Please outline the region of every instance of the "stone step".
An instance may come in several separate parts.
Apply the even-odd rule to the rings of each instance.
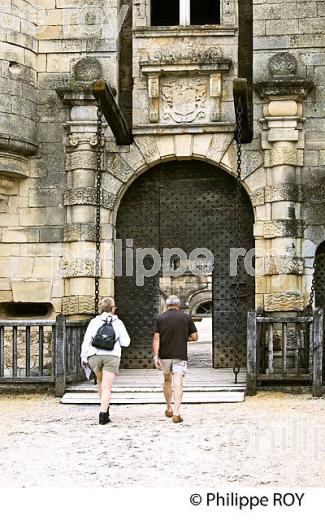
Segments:
[[[208,386],[192,386],[188,387],[184,386],[184,393],[191,392],[232,392],[245,391],[247,385],[243,384],[235,385],[228,385],[218,386],[214,385]],[[112,391],[112,394],[129,393],[162,393],[162,386],[158,387],[142,387],[132,386],[134,387],[126,386],[127,387],[119,386],[115,386]],[[78,393],[97,394],[97,385],[75,385],[67,388],[67,393]]]
[[[245,397],[245,391],[207,391],[202,392],[200,391],[190,391],[184,392],[183,402],[184,404],[217,403],[232,403],[243,402]],[[162,391],[158,392],[151,392],[144,391],[130,392],[128,388],[128,391],[122,392],[116,392],[112,393],[112,404],[164,404],[165,402]],[[74,404],[91,405],[99,404],[99,400],[98,395],[94,392],[67,392],[61,399],[61,404]]]

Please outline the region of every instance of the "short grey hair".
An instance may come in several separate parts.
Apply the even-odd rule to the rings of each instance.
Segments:
[[[109,297],[104,297],[99,303],[99,309],[101,313],[104,312],[110,312],[115,305],[115,303],[113,299]]]
[[[166,305],[169,306],[180,306],[180,298],[178,296],[174,295],[170,295],[167,299],[166,301]]]

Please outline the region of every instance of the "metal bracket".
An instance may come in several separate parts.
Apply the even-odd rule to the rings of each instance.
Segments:
[[[132,143],[132,133],[118,104],[116,103],[113,90],[106,82],[99,80],[92,84],[92,92],[97,102],[101,109],[104,116],[114,135],[118,145],[128,145]]]
[[[252,117],[249,110],[248,91],[248,83],[246,79],[242,78],[235,78],[233,81],[233,92],[235,112],[237,118],[238,108],[241,103],[242,111],[242,124],[241,139],[241,143],[246,144],[250,143],[253,138],[253,124]]]

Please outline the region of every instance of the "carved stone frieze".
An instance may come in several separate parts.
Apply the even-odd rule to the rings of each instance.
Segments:
[[[139,136],[135,138],[135,142],[137,145],[141,153],[147,162],[151,164],[155,162],[160,160],[160,156],[155,139],[149,136]]]
[[[63,304],[62,309],[64,315],[71,315],[86,314],[93,315],[95,306],[94,297],[92,296],[85,295],[83,296],[65,296],[63,299]]]
[[[250,197],[253,207],[263,205],[265,204],[265,187],[264,189],[263,187],[256,190],[251,193]]]
[[[281,183],[279,184],[265,187],[265,202],[286,201],[291,201],[298,202],[302,201],[302,190],[301,186],[291,183]]]
[[[223,58],[223,55],[221,47],[213,47],[205,49],[200,49],[187,46],[186,48],[174,49],[168,48],[151,50],[153,51],[148,51],[146,57],[140,60],[140,66],[151,65],[153,64],[158,65],[177,64],[175,65],[200,64],[212,64],[229,65],[230,60]]]
[[[72,133],[74,134],[69,134],[67,137],[67,146],[74,148],[75,148],[80,145],[85,145],[83,144],[89,145],[92,147],[96,147],[97,145],[97,138],[96,134],[92,133]]]
[[[264,295],[264,307],[265,311],[271,312],[290,311],[302,311],[304,306],[304,300],[302,295],[298,293],[293,294],[289,293],[284,293],[280,294],[268,294]]]
[[[64,259],[62,265],[63,277],[66,278],[89,277],[95,277],[95,260],[92,258],[80,258],[78,259]]]
[[[82,187],[80,188],[75,188],[67,190],[64,195],[64,206],[83,205],[89,205],[96,206],[97,193],[95,187]],[[115,204],[116,199],[115,195],[110,193],[105,190],[101,189],[101,207],[108,209],[113,209]]]
[[[66,165],[68,170],[83,169],[88,169],[95,170],[97,166],[95,149],[93,152],[85,151],[78,151],[68,154],[69,160]]]
[[[265,150],[265,167],[272,167],[282,165],[303,166],[304,160],[304,150],[300,149],[292,148],[276,148],[274,147],[269,150]]]
[[[109,172],[120,180],[124,183],[127,182],[130,177],[134,174],[134,170],[130,167],[128,163],[121,158],[120,154],[114,153],[108,153],[106,156],[106,167]]]

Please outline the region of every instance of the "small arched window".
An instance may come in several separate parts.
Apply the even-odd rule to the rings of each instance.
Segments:
[[[165,26],[188,25],[211,25],[220,24],[220,0],[151,0],[151,26]]]
[[[213,311],[212,302],[210,301],[206,301],[208,302],[201,303],[197,308],[195,312],[196,315],[199,316],[212,316],[212,309]]]

